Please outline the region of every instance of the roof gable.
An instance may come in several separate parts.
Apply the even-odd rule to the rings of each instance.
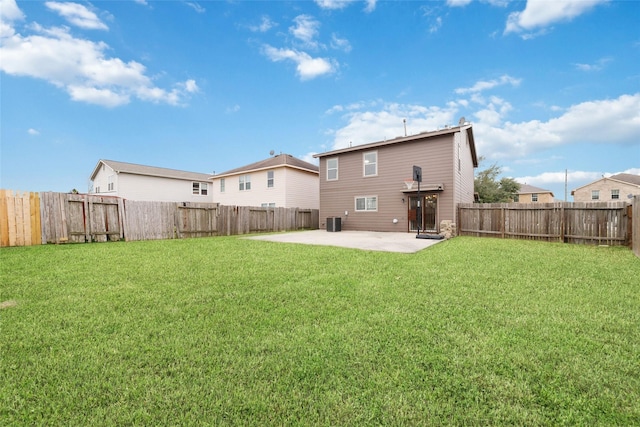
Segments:
[[[346,148],[334,150],[322,153],[315,154],[313,157],[319,158],[323,157],[332,156],[344,153],[360,151],[385,146],[422,140],[426,140],[440,136],[447,135],[452,135],[458,132],[466,131],[469,143],[474,167],[478,167],[478,162],[473,133],[472,126],[467,124],[459,126],[451,127],[442,130],[422,132],[418,134],[404,137],[397,137],[393,139],[358,145]]]
[[[205,181],[209,179],[211,175],[207,174],[170,169],[123,162],[101,159],[99,161],[91,175],[90,179],[93,180],[103,164],[109,167],[117,173],[124,173],[136,175],[152,176],[166,178],[201,181]]]
[[[318,174],[319,170],[318,166],[312,164],[297,158],[289,154],[279,154],[272,157],[240,167],[226,171],[211,177],[211,179],[232,175],[279,167],[288,167]]]

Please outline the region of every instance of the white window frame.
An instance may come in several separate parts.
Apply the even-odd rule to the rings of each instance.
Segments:
[[[208,185],[207,183],[199,182],[192,182],[192,194],[195,195],[207,195],[208,193]]]
[[[363,175],[364,177],[368,177],[377,176],[378,174],[378,152],[376,151],[369,151],[363,153]],[[373,173],[367,173],[367,166],[370,166],[373,165],[375,169]],[[375,160],[372,162],[370,159],[368,164],[367,162],[367,156],[372,156],[370,155],[375,155]]]
[[[224,193],[225,191],[225,178],[221,178],[220,181],[220,193]]]
[[[261,207],[264,208],[274,208],[276,207],[276,203],[272,202],[268,203],[261,203]]]
[[[591,193],[591,200],[598,200],[600,199],[599,194],[599,190],[592,190]]]
[[[612,189],[611,192],[611,199],[614,200],[619,200],[620,198],[620,190],[618,189]]]
[[[339,162],[337,157],[327,159],[326,165],[327,169],[326,174],[327,172],[326,179],[328,181],[333,181],[338,180],[339,170]],[[330,171],[332,171],[335,170],[335,177],[331,178],[330,175]],[[330,163],[332,162],[335,161],[335,167],[330,167]]]
[[[108,175],[108,191],[113,191],[115,190],[114,175],[110,175],[109,177]]]
[[[247,191],[251,190],[251,182],[250,175],[246,174],[248,175],[243,175],[239,176],[239,191]]]
[[[269,170],[271,171],[267,171],[267,188],[273,188],[274,186],[274,175],[275,175],[273,170]]]
[[[354,210],[357,212],[378,212],[378,195],[371,195],[369,196],[356,196],[354,199]],[[359,209],[358,204],[359,199],[364,201],[364,209]],[[374,205],[372,208],[372,201]]]
[[[533,193],[532,192],[531,197],[532,202],[538,202],[538,193]]]

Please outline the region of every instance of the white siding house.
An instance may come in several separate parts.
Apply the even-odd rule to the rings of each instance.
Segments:
[[[218,203],[225,205],[314,209],[319,209],[319,174],[317,166],[299,159],[287,154],[280,154],[264,160],[211,176],[213,199]]]
[[[91,183],[88,193],[109,196],[116,196],[131,200],[144,201],[159,201],[213,203],[211,187],[210,174],[197,173],[108,160],[99,160],[90,177]]]

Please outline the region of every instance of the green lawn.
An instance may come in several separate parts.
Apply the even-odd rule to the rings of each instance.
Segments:
[[[0,425],[439,425],[640,425],[640,261],[629,249],[459,237],[411,255],[244,240],[233,236],[201,239],[8,248],[0,250]]]

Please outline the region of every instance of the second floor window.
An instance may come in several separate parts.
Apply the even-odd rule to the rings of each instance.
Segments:
[[[220,192],[223,193],[225,192],[225,180],[226,179],[222,178],[220,180]]]
[[[269,188],[273,188],[274,186],[274,171],[268,171],[267,174],[267,187]]]
[[[532,202],[538,202],[538,195],[537,193],[533,193],[531,197]]]
[[[599,190],[592,190],[591,200],[599,200]]]
[[[364,170],[364,176],[377,176],[377,151],[367,152],[363,154]]]
[[[616,200],[620,198],[619,189],[614,189],[612,190],[611,191],[611,198],[612,200]]]
[[[108,191],[114,191],[115,188],[114,183],[114,176],[112,175],[111,174],[108,178]]]
[[[327,180],[337,180],[338,178],[338,160],[337,158],[327,159]]]
[[[250,175],[244,175],[239,177],[239,190],[241,191],[250,190],[251,186]]]

